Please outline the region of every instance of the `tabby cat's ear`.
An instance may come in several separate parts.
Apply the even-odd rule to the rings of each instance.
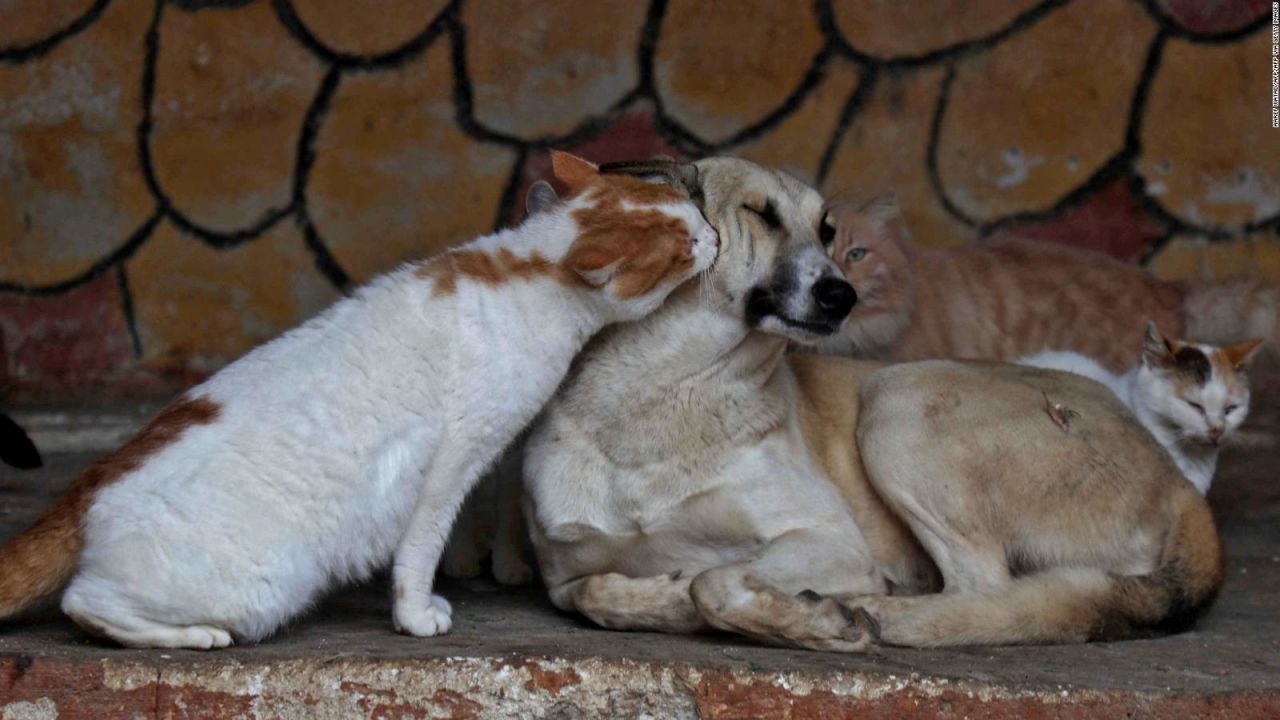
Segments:
[[[550,184],[544,180],[538,180],[532,184],[526,194],[525,203],[525,217],[542,212],[558,201],[557,194]]]
[[[881,193],[860,207],[857,211],[877,223],[887,223],[901,218],[901,210],[896,196],[896,192],[889,190]]]
[[[1172,366],[1174,359],[1173,349],[1157,328],[1155,323],[1149,321],[1147,325],[1144,340],[1143,359],[1148,366],[1154,368],[1164,368]]]
[[[1262,340],[1258,339],[1252,339],[1245,342],[1223,348],[1224,353],[1234,369],[1238,370],[1242,368],[1256,356],[1259,349],[1262,345]]]
[[[554,177],[568,187],[570,194],[578,193],[599,176],[599,169],[595,164],[569,153],[554,150],[551,152],[553,173]]]

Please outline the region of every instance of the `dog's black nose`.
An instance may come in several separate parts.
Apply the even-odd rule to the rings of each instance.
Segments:
[[[832,277],[826,277],[818,281],[812,288],[812,294],[822,312],[828,320],[835,321],[843,320],[848,314],[856,303],[857,297],[855,290],[847,281]]]

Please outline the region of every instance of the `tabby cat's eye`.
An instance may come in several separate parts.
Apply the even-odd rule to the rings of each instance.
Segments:
[[[846,253],[845,258],[846,261],[851,263],[860,261],[864,258],[867,252],[866,248],[852,248]]]

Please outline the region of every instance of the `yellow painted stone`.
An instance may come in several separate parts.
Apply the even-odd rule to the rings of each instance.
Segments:
[[[1280,131],[1270,127],[1270,34],[1262,30],[1237,43],[1218,45],[1195,45],[1175,39],[1169,42],[1150,92],[1141,132],[1142,154],[1137,167],[1147,181],[1148,190],[1165,208],[1185,221],[1208,227],[1239,229],[1248,223],[1280,214]]]
[[[322,65],[293,40],[274,17],[268,2],[233,10],[215,9],[187,12],[173,6],[166,9],[160,29],[160,44],[153,109],[152,154],[157,181],[177,209],[196,222],[213,230],[228,231],[249,227],[271,209],[286,206],[290,201],[296,146],[303,118],[323,75]]]
[[[827,66],[826,76],[795,112],[761,138],[727,151],[734,155],[786,171],[814,186],[821,159],[844,105],[860,79],[860,72],[856,67],[846,62],[837,60]]]
[[[907,226],[915,242],[925,247],[944,248],[972,239],[976,232],[949,215],[931,186],[927,173],[927,150],[932,108],[936,104],[945,72],[943,67],[883,74],[869,99],[853,121],[836,153],[823,192],[830,200],[865,201],[887,190],[895,191]]]
[[[1035,26],[1000,43],[997,47],[959,63],[939,137],[938,166],[940,178],[949,196],[967,215],[986,222],[1011,213],[1048,208],[1080,184],[1123,147],[1129,105],[1156,26],[1137,3],[1108,0],[1079,0],[1056,11]]]
[[[330,49],[340,52],[364,55],[376,55],[396,50],[424,31],[445,6],[448,0],[362,0],[355,2],[348,0],[292,0],[292,4],[298,16],[312,34]]]
[[[0,2],[0,49],[29,46],[61,31],[83,15],[93,4],[93,0],[48,0],[24,1],[13,0],[8,2]]]
[[[863,53],[882,58],[918,56],[950,46],[988,36],[1004,28],[1019,15],[1038,4],[1038,0],[920,0],[835,0],[833,10],[837,27],[847,42]]]
[[[636,52],[646,12],[645,2],[617,2],[586,5],[576,0],[474,0],[463,5],[462,18],[467,30],[467,70],[472,83],[476,119],[491,129],[526,138],[567,133],[589,115],[602,113],[633,88],[638,80]]]
[[[1150,262],[1150,270],[1159,277],[1172,280],[1202,280],[1219,281],[1241,277],[1245,277],[1280,283],[1280,236],[1275,232],[1261,232],[1226,241],[1210,241],[1197,237],[1175,236]]]
[[[330,305],[339,295],[319,274],[294,223],[282,223],[254,241],[229,250],[214,249],[178,231],[167,222],[158,226],[154,235],[125,266],[134,300],[135,317],[143,349],[143,363],[151,368],[211,372]]]
[[[149,2],[114,2],[95,23],[42,57],[16,65],[0,64],[0,281],[35,285],[54,284],[77,276],[122,245],[154,209],[137,160],[133,133],[141,118],[140,88],[143,54],[142,43],[153,7]]]
[[[718,141],[757,121],[779,106],[797,87],[823,43],[810,2],[776,2],[754,3],[749,10],[735,2],[705,2],[701,0],[673,0],[667,9],[656,51],[654,72],[656,85],[670,115],[707,141]]]
[[[308,192],[309,212],[334,255],[354,279],[361,280],[396,266],[402,261],[419,258],[466,241],[493,228],[502,191],[513,167],[514,151],[472,140],[454,125],[449,47],[443,42],[412,63],[396,70],[346,77],[338,89],[316,145],[316,157]]]

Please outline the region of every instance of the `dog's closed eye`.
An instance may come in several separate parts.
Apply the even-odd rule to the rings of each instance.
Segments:
[[[774,230],[781,229],[782,225],[780,218],[775,208],[771,202],[766,201],[762,208],[758,208],[748,204],[743,204],[742,208],[759,217],[769,229]]]

